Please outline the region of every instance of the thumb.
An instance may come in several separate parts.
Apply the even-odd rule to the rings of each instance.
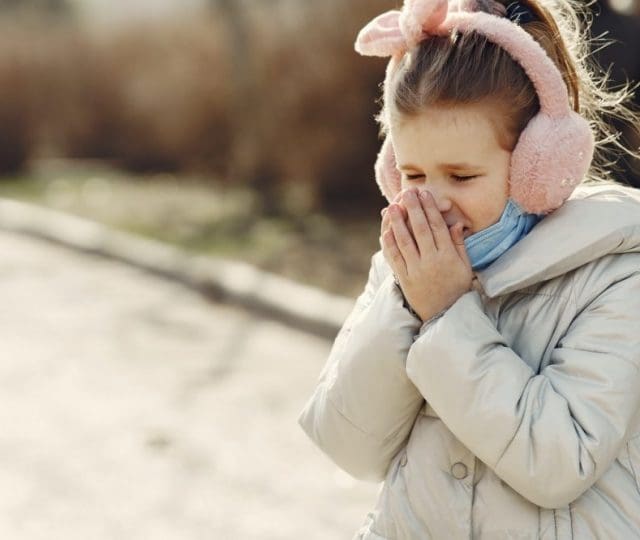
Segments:
[[[457,253],[461,259],[467,266],[471,267],[471,263],[468,256],[464,243],[463,228],[463,224],[459,222],[454,225],[452,229],[452,239],[456,248]]]

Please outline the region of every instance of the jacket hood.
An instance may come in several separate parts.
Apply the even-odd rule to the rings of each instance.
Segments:
[[[546,216],[522,239],[487,268],[476,273],[476,277],[488,298],[512,292],[561,275],[608,254],[632,252],[640,252],[640,189],[617,184],[608,184],[579,185],[571,196],[562,206]]]

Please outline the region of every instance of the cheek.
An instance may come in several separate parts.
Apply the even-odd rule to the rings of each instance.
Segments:
[[[479,188],[469,202],[468,208],[470,209],[469,216],[474,223],[474,228],[477,232],[497,222],[500,218],[506,205],[508,197],[508,188],[498,183],[491,188],[485,185]]]
[[[492,208],[494,213],[498,213],[497,219],[499,218],[506,204],[509,194],[508,176],[502,176],[495,179],[487,185],[486,194],[486,199],[489,205],[488,207]]]

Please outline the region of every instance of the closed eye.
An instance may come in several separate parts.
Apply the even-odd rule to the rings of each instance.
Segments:
[[[479,175],[464,176],[456,175],[452,175],[452,176],[456,181],[461,182],[467,181],[478,177]],[[417,175],[406,175],[407,180],[415,180],[426,177],[423,175],[419,174]]]

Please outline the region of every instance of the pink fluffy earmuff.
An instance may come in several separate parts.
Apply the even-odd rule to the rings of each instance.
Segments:
[[[539,98],[540,110],[530,121],[520,135],[511,157],[509,182],[510,196],[527,213],[546,214],[561,206],[588,172],[594,153],[594,136],[586,119],[572,110],[566,85],[558,68],[532,36],[517,24],[501,15],[504,6],[492,0],[464,0],[450,4],[447,0],[405,0],[402,11],[393,10],[380,15],[367,24],[358,35],[355,45],[356,52],[368,56],[392,56],[385,74],[385,96],[392,71],[403,54],[430,36],[447,35],[453,32],[478,32],[503,49],[521,65],[532,82]],[[387,135],[375,163],[376,181],[383,195],[390,203],[401,189],[400,174],[397,168],[391,137]],[[494,12],[474,11],[480,1],[490,1],[496,8]]]

